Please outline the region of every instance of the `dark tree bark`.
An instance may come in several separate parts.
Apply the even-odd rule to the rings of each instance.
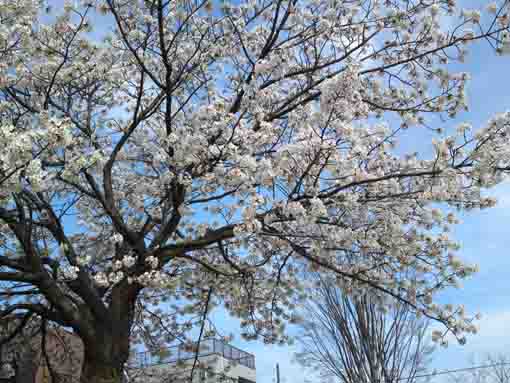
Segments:
[[[116,366],[111,362],[98,361],[96,357],[86,357],[83,365],[81,377],[81,383],[122,383],[122,366]]]
[[[19,361],[14,361],[16,362],[15,373],[15,377],[12,383],[35,383],[38,366],[35,362],[37,357],[37,352],[30,348],[24,354]]]
[[[128,286],[127,283],[121,283],[113,289],[111,295],[108,320],[103,322],[102,321],[92,320],[93,336],[89,336],[83,337],[85,351],[81,377],[83,383],[89,382],[100,383],[121,383],[124,367],[128,359],[130,350],[131,328],[133,323],[134,307],[138,294],[139,288],[135,286]]]

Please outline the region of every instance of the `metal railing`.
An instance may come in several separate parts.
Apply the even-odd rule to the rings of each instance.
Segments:
[[[160,364],[168,364],[195,358],[197,352],[199,357],[203,357],[211,355],[219,355],[226,359],[231,360],[251,369],[255,369],[255,359],[254,355],[241,350],[218,339],[212,338],[201,340],[199,350],[196,346],[191,346],[182,344],[162,349],[159,353],[148,352],[141,352],[136,354],[135,359],[135,365],[140,368]]]

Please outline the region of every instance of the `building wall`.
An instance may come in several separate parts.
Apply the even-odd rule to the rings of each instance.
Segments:
[[[47,351],[48,359],[54,374],[58,382],[52,382],[51,375],[45,359],[41,353],[39,355],[39,365],[36,376],[35,383],[75,383],[79,382],[83,357],[83,348],[81,340],[71,333],[64,331],[53,331],[47,335],[46,347]]]
[[[256,371],[245,366],[239,364],[218,355],[210,355],[200,357],[195,368],[193,383],[214,383],[216,382],[237,383],[240,377],[251,382],[255,383],[256,379]],[[162,364],[146,367],[140,370],[137,382],[152,383],[187,381],[191,375],[194,359],[187,359],[177,364],[173,363]]]
[[[44,383],[74,383],[79,382],[83,353],[83,347],[80,339],[73,334],[64,330],[48,328],[45,337],[45,348],[49,363],[58,382],[52,382],[51,377],[42,348],[42,336],[40,332],[39,323],[33,323],[0,350],[0,378],[15,383],[27,382]],[[0,324],[0,337],[11,332],[19,322],[18,317],[11,317],[9,321]]]

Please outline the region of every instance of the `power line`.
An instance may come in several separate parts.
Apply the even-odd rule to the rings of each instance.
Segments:
[[[495,363],[491,364],[474,366],[470,367],[456,369],[446,370],[436,372],[432,373],[417,375],[398,379],[398,381],[414,379],[419,378],[430,377],[455,373],[474,370],[494,367],[505,366],[510,365],[510,362],[502,362],[500,363]]]

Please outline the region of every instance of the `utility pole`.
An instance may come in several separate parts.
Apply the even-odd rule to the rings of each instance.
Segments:
[[[279,365],[280,364],[276,363],[276,383],[280,383],[280,374]]]

